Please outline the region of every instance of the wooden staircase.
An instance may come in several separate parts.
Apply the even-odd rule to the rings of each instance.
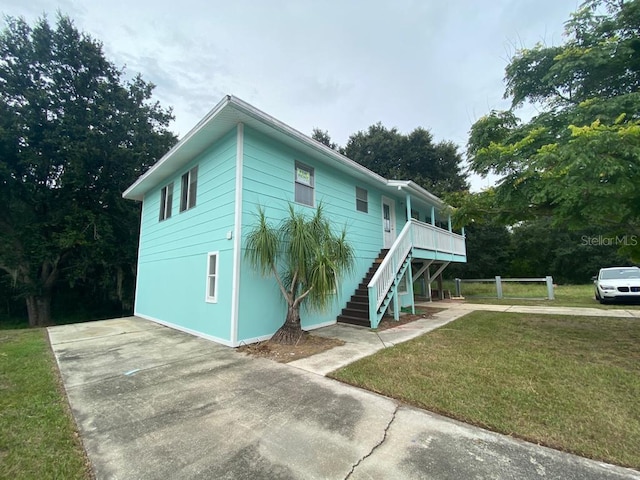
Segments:
[[[350,300],[337,318],[337,322],[367,327],[371,327],[370,323],[368,290],[367,286],[378,269],[381,263],[390,249],[382,249],[377,257],[357,288]]]

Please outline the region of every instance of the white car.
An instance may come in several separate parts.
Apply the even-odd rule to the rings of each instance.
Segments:
[[[602,304],[615,300],[640,300],[640,268],[636,267],[611,267],[600,269],[598,276],[594,279],[595,289],[595,297]]]

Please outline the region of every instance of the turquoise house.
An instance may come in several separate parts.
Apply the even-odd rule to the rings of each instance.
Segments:
[[[430,298],[430,284],[450,263],[466,261],[464,233],[453,233],[450,218],[442,201],[411,181],[389,180],[380,176],[234,96],[226,96],[160,160],[123,193],[124,198],[142,202],[135,308],[135,315],[233,347],[269,338],[283,323],[286,312],[285,304],[273,279],[262,277],[248,265],[244,258],[245,236],[255,223],[258,206],[263,206],[271,220],[276,221],[286,216],[289,204],[310,212],[320,201],[337,228],[346,225],[350,239],[356,250],[356,267],[353,275],[343,279],[331,307],[321,312],[301,310],[303,329],[319,328],[339,321],[375,327],[384,313],[393,311],[396,317],[401,306],[414,307],[414,285]]]

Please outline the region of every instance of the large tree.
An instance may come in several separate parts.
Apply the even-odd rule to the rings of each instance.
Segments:
[[[353,269],[354,256],[353,249],[348,240],[345,228],[339,234],[335,233],[320,204],[316,209],[314,215],[309,217],[289,206],[289,215],[282,220],[278,226],[270,224],[263,209],[259,209],[257,223],[247,235],[246,256],[252,265],[266,277],[273,277],[277,283],[287,306],[287,313],[284,323],[274,335],[271,340],[277,343],[296,344],[301,336],[300,309],[304,303],[311,309],[323,309],[334,299],[340,277]]]
[[[150,101],[153,87],[139,76],[125,82],[123,72],[105,58],[100,43],[77,29],[68,17],[59,15],[53,27],[44,17],[31,26],[22,19],[6,18],[6,27],[0,34],[0,206],[0,269],[9,273],[16,290],[26,301],[30,326],[43,325],[51,322],[51,300],[58,282],[76,282],[86,278],[101,286],[105,276],[113,277],[113,289],[122,297],[123,276],[132,274],[135,256],[139,207],[121,199],[121,192],[175,142],[175,137],[166,128],[172,118],[171,112]]]
[[[392,179],[411,180],[437,195],[442,195],[447,192],[467,190],[466,174],[462,172],[462,158],[455,143],[447,141],[435,143],[430,132],[420,127],[406,135],[399,132],[396,128],[389,129],[378,123],[370,126],[366,131],[360,131],[350,136],[345,147],[338,146],[331,138],[328,132],[317,128],[313,129],[312,138],[335,150],[384,177]]]
[[[471,129],[467,152],[472,170],[480,174],[494,173],[501,177],[496,187],[466,199],[458,211],[458,220],[464,222],[487,214],[508,223],[534,218],[551,217],[554,224],[576,228],[597,227],[602,234],[616,241],[627,255],[640,259],[640,113],[640,0],[587,0],[565,25],[566,42],[559,46],[537,45],[533,48],[519,50],[506,68],[506,98],[512,99],[512,109],[508,111],[493,111],[476,122]],[[514,111],[525,104],[533,105],[541,112],[528,121],[522,121]]]
[[[371,126],[365,131],[360,131],[350,136],[343,152],[348,157],[375,172],[387,178],[412,180],[437,195],[442,195],[446,192],[464,190],[468,188],[465,175],[462,171],[462,158],[453,142],[434,143],[432,134],[428,130],[418,127],[408,134],[403,134],[395,128],[388,129],[380,123]]]

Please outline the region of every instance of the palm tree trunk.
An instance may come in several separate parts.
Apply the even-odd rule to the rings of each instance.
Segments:
[[[273,336],[270,341],[275,343],[287,345],[296,345],[302,336],[303,332],[301,328],[299,307],[299,303],[295,306],[289,305],[287,311],[287,315],[284,323],[276,332]]]

